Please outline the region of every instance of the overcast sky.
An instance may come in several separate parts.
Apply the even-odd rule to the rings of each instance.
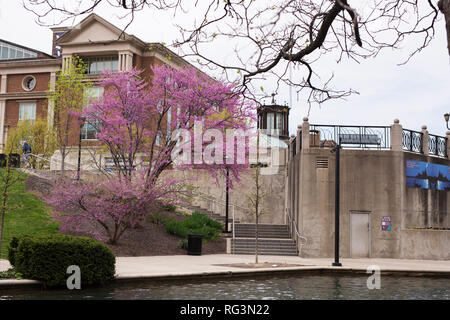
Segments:
[[[315,124],[391,125],[396,117],[405,128],[420,131],[422,125],[427,125],[430,134],[445,135],[446,130],[443,114],[450,111],[450,64],[445,35],[444,21],[442,17],[437,23],[435,40],[405,66],[396,66],[407,56],[401,51],[384,51],[376,58],[364,61],[359,64],[352,62],[336,63],[331,59],[325,59],[321,65],[321,70],[333,72],[340,89],[352,89],[358,91],[360,95],[352,95],[344,100],[336,100],[323,104],[320,108],[314,105],[309,114],[310,123]],[[20,0],[0,0],[0,38],[45,52],[51,53],[51,30],[47,27],[39,26],[35,21],[35,16],[23,8]],[[162,13],[144,12],[139,13],[127,32],[147,42],[160,42],[171,43],[177,35],[178,29],[173,26],[172,16]],[[290,134],[294,133],[297,126],[308,111],[305,97],[295,93],[295,89],[290,91],[287,87],[281,89],[276,101],[282,103],[292,101],[290,121]],[[100,7],[96,13],[118,27],[124,27],[125,22],[119,18],[115,12],[105,7]],[[268,82],[263,84],[266,92],[270,92],[275,89],[275,83]]]

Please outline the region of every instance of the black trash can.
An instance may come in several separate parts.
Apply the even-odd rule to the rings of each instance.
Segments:
[[[188,237],[188,255],[201,255],[202,247],[202,235],[195,235],[189,234]]]

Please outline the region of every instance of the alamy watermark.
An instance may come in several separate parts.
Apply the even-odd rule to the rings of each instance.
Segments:
[[[75,265],[71,265],[67,268],[66,273],[71,275],[67,278],[66,284],[68,289],[70,290],[77,289],[81,289],[81,271],[79,266]]]
[[[253,130],[233,129],[226,129],[225,132],[217,129],[208,129],[204,130],[202,121],[195,121],[193,130],[189,130],[181,128],[173,131],[171,137],[172,141],[177,141],[177,145],[173,149],[171,153],[171,157],[174,164],[179,165],[237,165],[256,164],[257,154],[259,154],[259,161],[271,164],[267,170],[261,172],[261,174],[277,174],[281,158],[281,153],[287,149],[287,145],[279,139],[279,135],[277,130],[271,130],[270,135],[266,134],[266,130],[260,130],[259,139],[259,148],[257,142],[257,131]]]
[[[371,265],[367,267],[367,269],[366,273],[371,274],[368,278],[367,281],[367,288],[370,290],[377,289],[381,289],[381,270],[379,266],[377,265]]]

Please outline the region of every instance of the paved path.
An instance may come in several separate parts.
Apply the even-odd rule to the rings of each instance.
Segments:
[[[229,273],[241,273],[256,272],[274,270],[326,270],[330,269],[366,271],[368,266],[372,265],[376,265],[380,267],[381,271],[428,272],[439,272],[450,273],[450,261],[414,260],[390,259],[341,259],[342,267],[331,267],[334,258],[309,259],[292,256],[259,256],[259,262],[269,262],[273,264],[279,264],[284,263],[302,265],[293,267],[248,268],[244,268],[233,266],[223,266],[226,265],[240,263],[254,263],[254,255],[244,255],[216,254],[212,255],[193,256],[185,255],[138,257],[118,257],[116,260],[116,273],[119,279],[136,278],[169,277],[183,277],[220,274]],[[6,260],[0,260],[0,271],[9,269],[9,262]]]

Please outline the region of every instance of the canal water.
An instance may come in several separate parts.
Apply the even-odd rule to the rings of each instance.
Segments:
[[[450,300],[450,278],[393,276],[381,275],[380,289],[368,289],[367,282],[369,276],[339,275],[298,275],[272,276],[248,278],[225,278],[219,279],[174,281],[176,280],[118,283],[95,288],[87,288],[79,290],[58,289],[48,290],[19,291],[14,289],[0,290],[0,300],[33,299],[93,299],[97,300],[112,299],[128,300],[135,299],[146,299],[157,300],[161,299],[224,300],[251,300],[255,299],[270,300],[320,300],[360,299],[364,300],[403,299]]]

